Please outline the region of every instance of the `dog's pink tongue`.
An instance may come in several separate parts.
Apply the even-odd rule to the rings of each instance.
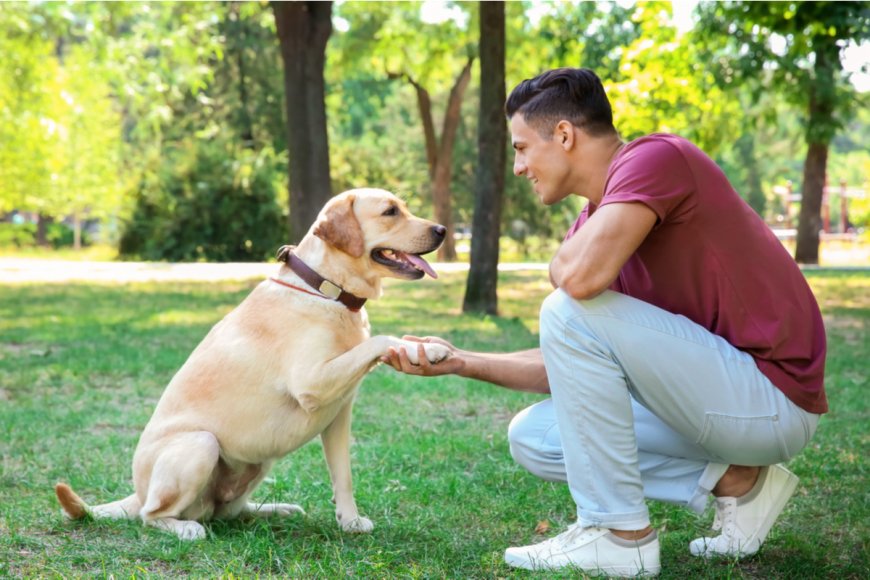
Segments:
[[[439,276],[437,274],[427,261],[421,257],[417,255],[411,254],[405,254],[405,258],[410,262],[420,269],[433,278],[437,278]]]

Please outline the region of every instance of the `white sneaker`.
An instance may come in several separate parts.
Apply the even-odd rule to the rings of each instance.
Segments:
[[[654,576],[660,572],[660,545],[655,531],[638,541],[625,540],[614,535],[608,529],[593,527],[585,528],[575,523],[561,534],[535,545],[508,548],[505,553],[505,561],[509,566],[531,570],[553,570],[572,567],[593,575],[602,574],[621,577]]]
[[[751,556],[759,550],[773,524],[794,492],[799,480],[796,476],[780,465],[761,468],[756,484],[750,492],[740,498],[728,497],[715,498],[716,515],[713,525],[714,530],[722,530],[721,536],[698,538],[689,543],[691,555],[707,557],[722,556],[740,557]]]

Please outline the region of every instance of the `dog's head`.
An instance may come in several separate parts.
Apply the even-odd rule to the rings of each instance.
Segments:
[[[445,239],[446,227],[412,215],[403,201],[388,191],[377,189],[355,189],[343,193],[330,200],[322,210],[310,233],[326,243],[327,250],[343,254],[341,261],[346,263],[348,256],[368,273],[376,273],[380,278],[384,276],[411,279],[420,279],[426,274],[437,277],[433,269],[421,256],[437,249]]]

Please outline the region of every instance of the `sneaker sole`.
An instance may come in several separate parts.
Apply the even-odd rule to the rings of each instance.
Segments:
[[[605,576],[622,577],[648,577],[659,576],[661,569],[661,565],[640,569],[634,566],[620,567],[610,567],[600,568],[596,570],[581,570],[586,574],[593,576],[601,575]],[[518,568],[533,571],[548,571],[564,569],[574,569],[570,566],[560,567],[552,567],[544,565],[538,565],[536,566],[534,562],[513,554],[505,553],[504,562],[514,568]]]

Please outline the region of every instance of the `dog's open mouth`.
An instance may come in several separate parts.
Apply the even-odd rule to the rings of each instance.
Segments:
[[[433,278],[437,278],[437,274],[428,262],[419,255],[386,248],[376,248],[370,253],[373,260],[391,269],[402,276],[414,279],[420,278],[427,274]]]

